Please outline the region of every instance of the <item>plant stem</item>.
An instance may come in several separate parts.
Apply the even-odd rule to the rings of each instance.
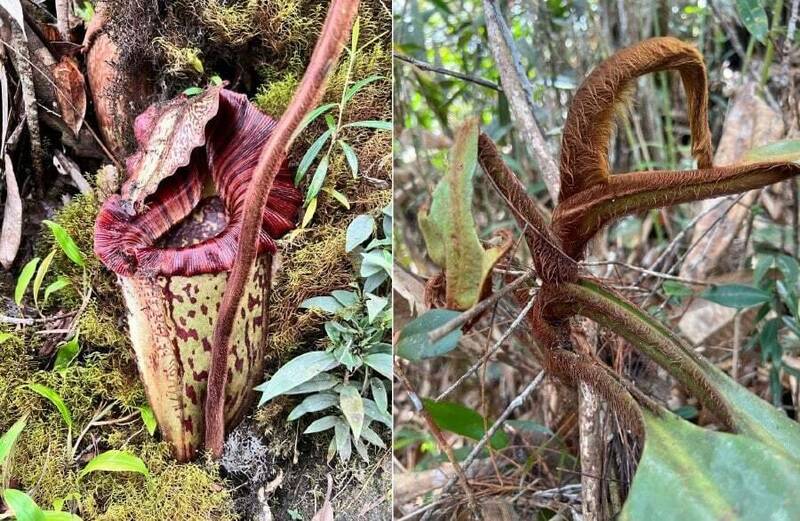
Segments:
[[[205,443],[213,458],[221,458],[224,439],[224,413],[225,389],[227,381],[227,360],[230,347],[234,320],[243,300],[245,287],[255,263],[258,252],[258,236],[262,226],[263,212],[280,164],[286,156],[294,138],[294,132],[309,110],[317,105],[325,89],[330,73],[334,70],[357,13],[359,0],[332,0],[326,18],[306,72],[289,106],[279,121],[273,135],[265,145],[253,174],[246,199],[242,225],[237,251],[221,305],[212,340],[212,348],[205,408]]]
[[[769,78],[769,74],[773,59],[774,59],[775,45],[774,41],[778,34],[783,8],[783,0],[776,0],[774,5],[772,23],[770,28],[766,50],[759,83],[760,89],[764,89]]]

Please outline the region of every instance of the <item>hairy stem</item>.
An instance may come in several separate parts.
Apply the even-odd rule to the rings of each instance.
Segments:
[[[565,123],[562,140],[560,172],[561,176],[560,202],[609,179],[608,144],[612,133],[615,114],[627,101],[634,79],[645,74],[667,70],[676,70],[680,73],[688,99],[688,109],[692,140],[692,152],[700,168],[709,168],[712,163],[712,146],[707,114],[708,96],[705,68],[701,54],[692,46],[670,36],[650,39],[622,50],[596,67],[576,92]]]
[[[281,163],[286,156],[295,136],[294,132],[305,116],[320,101],[330,73],[334,70],[358,10],[359,0],[333,0],[331,4],[306,72],[290,104],[279,121],[273,135],[268,141],[262,151],[248,190],[240,238],[232,270],[229,277],[212,340],[212,349],[205,409],[205,443],[212,456],[217,458],[221,457],[224,438],[224,417],[223,410],[227,377],[226,364],[230,348],[232,327],[242,301],[245,286],[255,263],[257,254],[258,236],[261,231],[263,214],[272,185]]]
[[[800,164],[770,162],[682,171],[637,172],[612,176],[607,183],[598,184],[564,201],[557,207],[553,217],[553,228],[560,239],[565,252],[573,258],[579,258],[587,242],[606,224],[627,214],[677,204],[744,192],[789,179],[800,174]]]
[[[717,388],[716,384],[707,372],[705,363],[673,333],[623,297],[593,281],[582,279],[578,282],[565,284],[561,287],[559,293],[563,303],[569,303],[569,312],[584,316],[624,337],[661,366],[694,394],[708,409],[712,411],[726,428],[734,430],[739,427],[734,418],[733,408],[725,397]]]

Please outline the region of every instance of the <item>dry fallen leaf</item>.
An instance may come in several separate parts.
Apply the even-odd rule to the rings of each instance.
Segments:
[[[53,67],[52,71],[56,85],[56,95],[62,118],[66,124],[73,132],[77,136],[83,123],[86,111],[87,102],[84,76],[81,72],[75,59],[69,56],[63,56],[59,62]]]
[[[312,519],[312,521],[334,521],[334,514],[332,505],[330,500],[332,493],[333,480],[330,474],[327,475],[328,485],[325,500],[321,509],[316,513]]]
[[[21,229],[22,207],[19,191],[11,160],[9,156],[5,154],[5,161],[6,199],[4,207],[4,216],[2,226],[0,233],[0,263],[6,269],[10,268],[15,258],[19,248],[21,239]]]

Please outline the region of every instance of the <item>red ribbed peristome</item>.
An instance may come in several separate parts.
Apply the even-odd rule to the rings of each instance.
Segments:
[[[95,252],[108,268],[123,276],[144,275],[192,275],[229,271],[232,265],[239,239],[245,196],[261,150],[277,122],[256,109],[245,96],[225,89],[219,89],[219,111],[205,126],[205,145],[194,149],[188,165],[180,167],[173,173],[166,173],[157,190],[146,198],[141,211],[133,210],[134,206],[119,195],[112,196],[103,205],[96,220],[95,233]],[[164,235],[193,211],[203,196],[204,185],[210,178],[223,202],[228,221],[226,226],[219,234],[202,242],[184,247],[164,247],[157,244]],[[302,197],[292,183],[288,165],[284,162],[269,195],[259,242],[259,251],[276,252],[275,240],[293,228]],[[148,146],[149,132],[141,126],[153,124],[153,111],[149,110],[137,118],[136,136],[140,150]],[[125,184],[135,182],[137,172],[131,171]]]

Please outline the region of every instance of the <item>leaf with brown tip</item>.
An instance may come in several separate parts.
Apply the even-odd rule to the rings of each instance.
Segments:
[[[500,246],[484,249],[478,236],[472,213],[473,180],[477,165],[478,145],[478,119],[470,119],[457,130],[447,172],[434,191],[430,212],[420,212],[419,221],[427,247],[434,261],[440,263],[446,275],[446,302],[448,308],[462,310],[470,308],[480,300],[490,280],[493,267],[507,251],[511,242],[507,238]]]

